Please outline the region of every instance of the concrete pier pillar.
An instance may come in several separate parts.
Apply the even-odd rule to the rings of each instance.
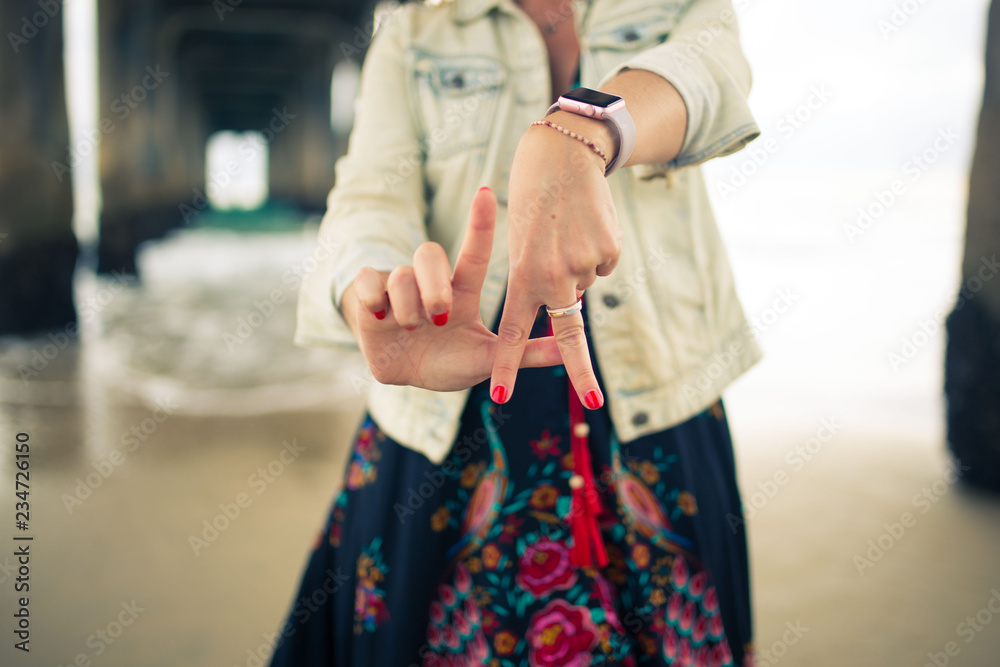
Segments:
[[[955,308],[949,317],[945,380],[945,391],[948,402],[947,424],[950,449],[961,464],[964,478],[973,483],[1000,492],[1000,262],[1000,116],[1000,2],[995,0],[990,7],[986,55],[986,82],[971,173],[961,288]]]
[[[0,60],[0,286],[0,335],[31,333],[63,328],[76,321],[72,285],[78,250],[73,230],[72,166],[68,162],[69,137],[63,73],[63,35],[61,2],[40,3],[35,0],[6,0],[0,4],[0,35],[4,36],[4,53]]]

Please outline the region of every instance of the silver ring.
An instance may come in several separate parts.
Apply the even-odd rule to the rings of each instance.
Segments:
[[[554,318],[567,316],[575,314],[582,310],[582,299],[578,299],[577,302],[569,306],[562,308],[557,308],[553,309],[546,306],[546,310],[549,317]]]

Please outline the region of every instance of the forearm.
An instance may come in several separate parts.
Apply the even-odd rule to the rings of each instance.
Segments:
[[[630,159],[624,166],[661,163],[673,160],[678,154],[684,140],[687,124],[687,111],[682,98],[672,84],[657,74],[643,70],[626,70],[617,75],[603,87],[602,91],[621,96],[626,102],[626,106],[636,126],[636,144]]]

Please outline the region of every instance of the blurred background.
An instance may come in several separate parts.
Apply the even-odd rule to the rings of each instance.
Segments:
[[[0,9],[0,301],[0,541],[0,665],[266,665],[273,633],[288,610],[309,547],[339,486],[350,437],[361,412],[364,367],[355,355],[292,346],[295,294],[303,276],[315,269],[317,226],[351,123],[359,68],[374,25],[375,2],[3,0]],[[780,0],[735,0],[745,47],[756,77],[750,102],[764,134],[745,151],[705,167],[743,301],[767,358],[726,393],[749,524],[759,665],[1000,665],[1000,182],[1000,84],[990,83],[976,141],[986,75],[987,0],[851,0],[836,6]],[[16,537],[31,534],[31,654],[14,650]],[[25,432],[30,442],[30,527],[22,532],[15,525],[15,439]]]

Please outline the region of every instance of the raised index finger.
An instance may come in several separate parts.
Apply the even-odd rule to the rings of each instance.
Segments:
[[[492,249],[497,206],[495,195],[488,187],[483,187],[476,194],[471,205],[468,225],[461,249],[456,260],[453,281],[453,292],[458,293],[480,295],[487,271]]]

